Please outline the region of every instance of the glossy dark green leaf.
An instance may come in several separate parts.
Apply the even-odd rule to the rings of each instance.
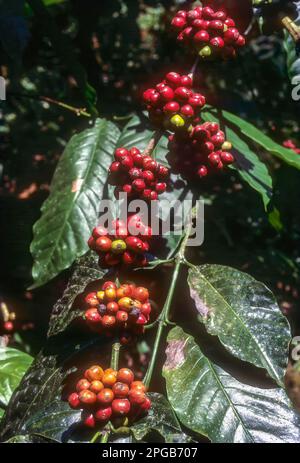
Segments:
[[[146,148],[148,144],[155,134],[155,132],[149,123],[148,119],[145,115],[141,114],[142,115],[134,115],[128,122],[124,128],[119,139],[118,144],[119,147],[125,147],[128,149],[135,147],[143,152]],[[168,139],[166,135],[162,135],[153,151],[153,157],[159,162],[168,165],[168,163],[166,159]]]
[[[23,376],[29,367],[32,362],[33,358],[27,354],[18,350],[12,348],[6,347],[0,347],[0,409],[7,406],[10,399],[14,391],[18,386]]]
[[[62,298],[58,300],[54,307],[51,315],[48,333],[49,336],[54,336],[64,331],[69,324],[77,317],[83,313],[80,310],[79,314],[72,306],[77,296],[82,293],[88,284],[96,280],[100,280],[104,275],[106,271],[100,268],[98,264],[98,256],[93,252],[89,251],[86,255],[82,257],[76,262],[74,271],[72,276],[69,280],[67,287],[64,292]]]
[[[152,402],[152,407],[146,416],[131,426],[131,430],[136,440],[139,441],[143,439],[152,431],[156,431],[164,438],[166,443],[187,442],[189,439],[182,431],[179,423],[174,412],[166,398],[162,394],[156,393],[150,393],[149,396]]]
[[[187,334],[180,328],[176,326],[169,334],[168,338],[167,359],[163,369],[163,374],[166,380],[168,398],[179,419],[185,426],[193,431],[206,436],[214,443],[294,443],[299,442],[300,436],[300,418],[291,408],[288,398],[282,389],[261,389],[243,384],[205,357],[192,337]]]
[[[74,371],[73,363],[77,355],[82,354],[89,349],[96,345],[100,352],[104,344],[108,342],[107,339],[97,336],[87,341],[81,341],[75,337],[68,340],[57,337],[51,337],[43,349],[38,355],[29,369],[24,376],[19,386],[15,391],[9,403],[4,417],[0,425],[0,440],[6,440],[17,434],[21,434],[25,433],[24,428],[26,422],[34,415],[47,406],[61,399],[63,384],[64,380],[70,373]]]
[[[45,438],[41,436],[35,435],[16,435],[4,442],[10,444],[14,444],[37,443],[35,444],[44,443],[56,443],[58,442],[51,439]]]
[[[232,151],[235,157],[235,162],[231,167],[232,169],[237,170],[242,179],[247,183],[262,196],[265,209],[266,211],[272,197],[273,189],[273,182],[266,165],[260,160],[258,156],[243,139],[239,135],[239,130],[234,130],[230,127],[226,125],[226,135],[228,140],[232,143],[234,148]],[[219,118],[216,114],[209,111],[202,114],[205,121],[215,121],[219,123],[221,122]]]
[[[133,115],[125,126],[122,132],[118,141],[118,147],[124,147],[128,149],[135,147],[142,151],[144,150],[151,139],[155,133],[148,124],[147,118],[142,115]]]
[[[80,422],[81,416],[81,411],[71,409],[68,403],[60,400],[57,400],[40,409],[37,413],[33,414],[24,424],[22,430],[29,435],[37,435],[59,442],[66,442],[71,438],[73,426]]]
[[[296,52],[296,46],[295,42],[289,33],[285,31],[284,47],[286,51],[287,59],[287,69],[290,80],[293,85],[300,84],[300,56]],[[300,28],[300,6],[299,2],[294,2],[297,9],[297,16],[294,20],[295,24]],[[298,91],[296,96],[300,97],[300,92]]]
[[[94,253],[89,253],[76,263],[74,273],[70,280],[69,284],[61,298],[54,306],[50,322],[48,340],[43,349],[37,356],[10,400],[6,413],[0,425],[0,439],[5,440],[18,433],[24,424],[30,416],[60,397],[62,383],[71,368],[65,364],[78,354],[92,347],[96,344],[101,346],[110,341],[98,335],[82,342],[81,335],[78,340],[76,336],[64,335],[63,331],[78,313],[73,310],[72,304],[76,296],[82,292],[86,285],[92,280],[101,278],[102,272],[97,266],[97,259]]]
[[[249,275],[232,268],[218,265],[204,265],[190,269],[188,279],[191,295],[195,302],[201,320],[205,325],[210,334],[218,336],[223,345],[234,355],[242,360],[252,363],[258,367],[265,368],[271,377],[275,379],[279,385],[283,386],[285,370],[288,360],[288,348],[291,337],[289,324],[286,318],[282,314],[273,294],[263,283],[259,282]]]
[[[107,173],[119,135],[119,131],[115,125],[103,119],[98,119],[93,128],[84,131],[72,137],[61,158],[56,169],[51,186],[51,192],[49,197],[42,206],[42,215],[34,227],[34,238],[31,246],[31,250],[34,260],[33,272],[34,288],[42,285],[70,266],[76,258],[81,256],[88,250],[87,241],[93,228],[97,222],[99,209],[99,203],[102,198],[103,190],[107,177]]]

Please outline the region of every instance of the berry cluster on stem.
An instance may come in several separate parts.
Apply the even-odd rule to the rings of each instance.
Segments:
[[[205,105],[206,101],[205,97],[201,94],[197,93],[192,90],[193,82],[191,75],[181,75],[175,72],[169,72],[163,81],[156,85],[156,87],[147,89],[143,94],[143,100],[149,113],[150,120],[155,126],[173,131],[181,130],[185,130],[192,124],[199,122],[199,116],[201,108]]]
[[[245,38],[239,31],[236,26],[235,21],[227,15],[225,8],[216,9],[212,5],[203,7],[199,6],[187,11],[182,10],[178,11],[172,20],[171,24],[177,35],[177,40],[183,43],[189,51],[198,53],[203,59],[212,58],[235,58],[237,49],[245,46]]]
[[[149,322],[151,311],[151,305],[149,299],[149,292],[146,288],[132,284],[128,284],[118,285],[110,280],[104,283],[99,291],[90,293],[85,298],[88,308],[85,313],[84,317],[90,329],[99,334],[105,334],[108,336],[118,335],[120,340],[121,344],[127,344],[135,339],[136,336],[144,333],[144,326]]]
[[[169,136],[169,151],[170,149],[169,160],[173,171],[181,174],[181,176],[188,179],[197,178],[202,178],[221,170],[234,162],[234,156],[229,152],[232,148],[231,143],[225,139],[225,135],[218,124],[213,122],[207,122],[201,125],[197,125],[187,134],[183,135],[174,134]]]
[[[109,183],[116,186],[115,195],[117,198],[121,192],[126,193],[131,198],[139,198],[149,201],[158,199],[158,196],[166,191],[169,177],[169,169],[151,158],[151,156],[142,154],[138,148],[134,147],[129,150],[123,147],[117,149],[114,154],[115,160],[110,166]]]
[[[111,368],[105,370],[99,365],[93,365],[85,371],[84,377],[77,382],[76,387],[76,392],[71,393],[67,399],[71,408],[82,410],[82,422],[84,426],[91,428],[98,426],[102,427],[110,421],[118,420],[122,419],[122,425],[126,425],[147,413],[151,406],[151,401],[146,392],[146,386],[140,381],[135,381],[133,372],[127,368],[122,368],[118,370]]]
[[[152,236],[152,231],[151,227],[145,226],[137,215],[133,215],[128,218],[127,223],[118,219],[113,222],[112,230],[107,230],[104,226],[99,226],[94,228],[91,236],[88,241],[89,247],[99,255],[99,265],[104,268],[112,267],[122,264],[126,266],[133,266],[142,267],[148,264],[147,254],[150,248],[149,241]]]

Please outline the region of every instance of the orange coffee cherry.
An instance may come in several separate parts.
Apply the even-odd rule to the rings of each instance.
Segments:
[[[92,366],[84,372],[84,377],[90,381],[97,381],[95,380],[101,381],[103,374],[103,370],[100,366],[96,365]]]
[[[82,379],[78,381],[76,385],[76,391],[78,392],[82,392],[80,391],[85,390],[89,389],[90,385],[90,382],[86,379]]]
[[[104,386],[102,382],[98,380],[94,380],[96,381],[92,381],[89,389],[96,394],[97,394],[104,389]]]
[[[126,368],[123,368],[119,370],[117,376],[117,380],[120,382],[122,382],[129,385],[133,382],[134,378],[134,374],[133,373],[130,369]]]
[[[105,388],[97,394],[97,401],[102,404],[105,405],[105,404],[109,404],[113,401],[114,397],[114,395],[113,391],[109,388]]]

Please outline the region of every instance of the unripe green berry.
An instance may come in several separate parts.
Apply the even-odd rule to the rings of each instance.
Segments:
[[[200,50],[199,54],[202,58],[206,58],[211,56],[212,52],[212,50],[210,46],[206,46],[204,47]]]
[[[171,117],[170,122],[173,126],[174,125],[179,128],[182,127],[184,127],[185,123],[184,119],[179,115],[177,114]]]
[[[230,151],[232,149],[232,145],[229,141],[225,141],[222,145],[222,151]]]
[[[127,247],[125,242],[122,240],[116,240],[112,242],[111,248],[111,252],[115,254],[121,254],[125,252]]]

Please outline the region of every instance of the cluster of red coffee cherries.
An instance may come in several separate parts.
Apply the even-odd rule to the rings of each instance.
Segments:
[[[108,421],[121,418],[133,421],[149,411],[151,407],[151,401],[146,393],[146,386],[140,381],[135,381],[133,372],[127,368],[123,368],[117,371],[111,368],[104,370],[98,365],[94,365],[85,371],[84,377],[77,382],[76,391],[68,397],[68,401],[71,408],[76,409],[82,409],[82,423],[89,428],[93,428],[98,424],[101,426],[105,425]]]
[[[123,147],[117,149],[114,154],[115,160],[110,167],[109,183],[116,186],[115,194],[118,198],[120,192],[126,193],[129,197],[136,198],[140,198],[146,200],[157,200],[159,194],[165,193],[167,186],[167,181],[169,177],[169,172],[168,168],[160,164],[149,156],[142,154],[138,148],[134,147],[129,150]]]
[[[148,262],[146,254],[149,250],[149,241],[152,236],[152,231],[151,227],[145,226],[139,216],[133,215],[128,218],[127,223],[118,219],[113,222],[112,229],[108,230],[104,227],[98,226],[93,229],[92,234],[88,241],[89,247],[99,255],[99,265],[104,268],[123,264],[127,266],[146,266]]]
[[[178,34],[176,39],[186,45],[189,50],[196,50],[202,58],[211,58],[215,56],[226,58],[232,58],[236,56],[236,49],[245,46],[245,39],[236,27],[235,21],[227,15],[225,9],[219,10],[215,9],[211,6],[199,7],[187,11],[179,10],[171,23]]]
[[[135,336],[144,333],[144,325],[150,320],[151,306],[149,299],[149,293],[147,289],[143,287],[138,287],[134,284],[123,284],[118,287],[113,281],[106,281],[103,285],[100,291],[90,293],[86,296],[85,300],[88,305],[88,308],[85,313],[84,317],[89,327],[94,331],[100,334],[113,335],[117,332],[120,338],[121,344],[128,344]]]
[[[199,93],[195,93],[192,89],[193,81],[189,75],[181,75],[175,72],[169,72],[165,77],[165,79],[153,88],[147,89],[143,94],[143,99],[149,113],[149,117],[152,123],[157,126],[169,129],[173,131],[185,129],[191,125],[199,122],[199,112],[206,102],[205,97]]]
[[[201,178],[205,177],[209,174],[220,170],[234,162],[234,156],[228,151],[232,149],[231,143],[225,139],[225,135],[217,123],[207,122],[203,124],[195,126],[189,133],[183,137],[175,134],[169,136],[170,162],[175,172],[179,173],[186,178],[200,177]]]

